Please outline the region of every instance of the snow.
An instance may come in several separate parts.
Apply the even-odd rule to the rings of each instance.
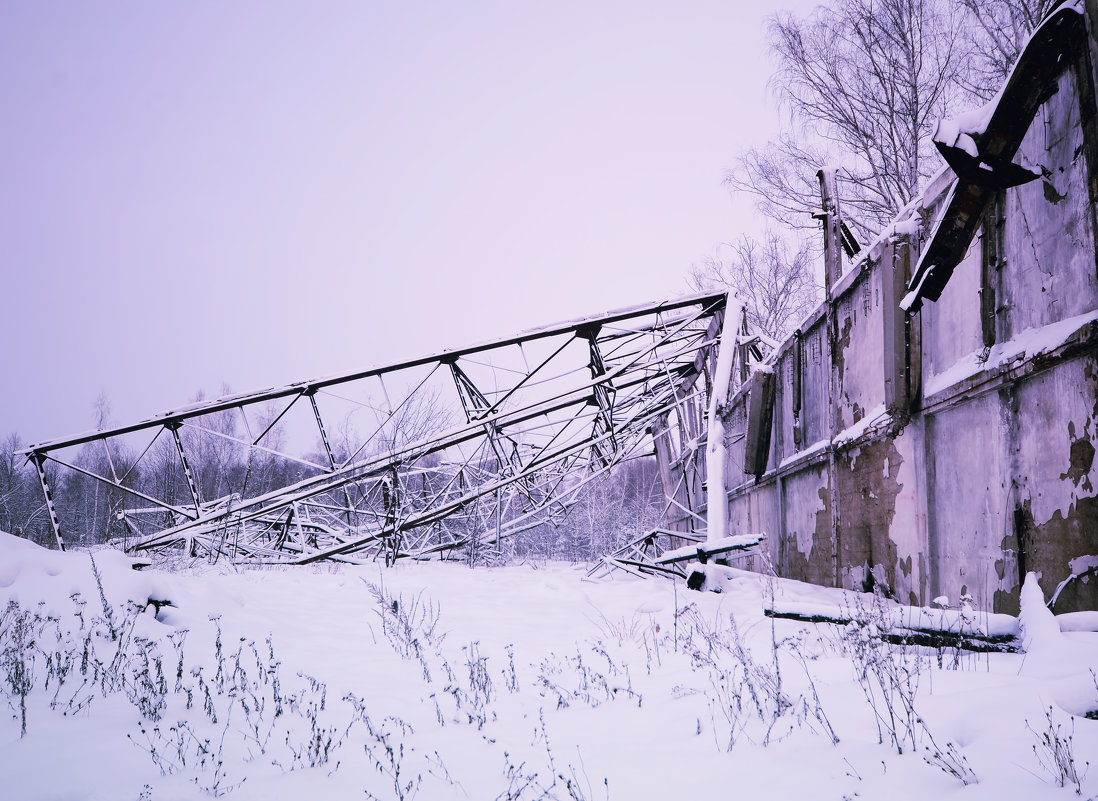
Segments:
[[[717,539],[710,539],[706,541],[705,548],[712,551],[720,549],[731,549],[747,547],[757,544],[766,536],[762,534],[739,534]]]
[[[866,609],[873,597],[708,565],[709,582],[721,593],[694,593],[666,579],[586,581],[583,566],[533,563],[489,569],[440,562],[402,563],[393,568],[348,565],[242,570],[192,561],[134,571],[134,561],[108,550],[56,553],[0,533],[0,649],[0,794],[10,799],[200,799],[227,792],[232,799],[589,799],[687,798],[735,795],[760,798],[958,798],[1003,801],[1067,797],[1034,758],[1035,732],[1047,729],[1046,713],[1069,728],[1079,762],[1098,752],[1098,723],[1078,716],[1098,706],[1098,691],[1089,669],[1098,663],[1098,633],[1061,631],[1042,617],[1040,590],[1025,590],[1028,654],[946,654],[884,646],[871,638],[873,625],[846,627],[766,618],[762,608],[772,603]],[[862,684],[882,663],[916,668],[917,747],[900,753],[882,736]],[[82,686],[77,665],[60,686],[46,654],[62,654],[56,643],[91,644],[97,659],[130,658],[130,681],[113,692]],[[25,735],[21,736],[20,695],[12,691],[15,667],[30,660],[17,646],[17,618],[38,620]],[[161,655],[167,690],[158,723],[142,711],[141,662],[132,655]],[[980,783],[965,785],[924,758],[931,733],[939,751],[953,745]],[[765,682],[778,676],[785,704],[773,719],[758,718],[745,690],[753,687],[765,710],[775,708]],[[224,762],[202,765],[194,746],[172,747],[169,732],[192,731]],[[314,767],[301,764],[316,736],[332,740],[327,761]],[[104,615],[100,586],[120,634],[116,641],[92,618]],[[204,711],[198,676],[211,691],[217,724]],[[283,713],[275,715],[270,677],[279,676]],[[1098,793],[1098,775],[1083,777],[1083,798]],[[246,735],[255,719],[264,749]],[[155,615],[149,597],[173,602]],[[412,638],[400,639],[401,620],[410,620]],[[190,709],[175,682],[195,693]],[[935,620],[958,611],[925,609]],[[184,671],[177,677],[177,653],[184,654]]]
[[[889,612],[894,626],[915,631],[942,631],[977,635],[985,637],[1012,637],[1018,635],[1018,621],[1012,615],[970,612],[966,610],[932,609],[925,609],[917,607],[899,607]]]
[[[1040,649],[1053,648],[1060,640],[1061,630],[1053,614],[1047,607],[1035,573],[1027,573],[1021,592],[1020,603],[1021,610],[1019,617],[1024,647],[1027,653]]]
[[[902,299],[899,305],[901,310],[906,312],[911,310],[914,305],[921,295],[923,286],[935,269],[935,265],[931,265],[923,273],[916,286],[908,291]],[[921,260],[916,269],[916,275],[922,268]],[[933,230],[937,231],[937,224]]]
[[[982,372],[998,368],[1003,368],[1027,358],[1032,359],[1035,355],[1052,351],[1069,341],[1081,328],[1098,319],[1098,311],[1092,311],[1040,327],[1027,329],[1008,341],[994,345],[985,359],[981,359],[983,351],[978,350],[968,354],[941,373],[932,376],[924,385],[924,397],[929,398],[940,392]]]
[[[782,591],[770,599],[769,606],[779,613],[842,620],[857,618],[871,609],[878,624],[894,631],[921,632],[931,631],[974,635],[982,637],[1016,637],[1019,633],[1018,619],[1007,614],[977,612],[964,604],[960,610],[905,606],[862,593],[807,585],[796,582],[783,582]],[[940,596],[931,602],[939,607],[949,605],[945,596]]]
[[[697,543],[665,552],[655,561],[659,564],[670,563],[696,557],[699,551],[715,554],[721,551],[729,551],[735,549],[746,549],[758,544],[765,538],[765,534],[739,534],[716,539],[707,540],[703,543]]]
[[[798,461],[825,450],[829,444],[829,439],[822,439],[801,450],[794,453],[782,460],[779,466],[779,469],[783,468]]]
[[[959,148],[974,158],[980,158],[973,136],[983,136],[1000,99],[997,95],[992,101],[951,118],[940,120],[932,140],[946,146]]]
[[[922,228],[922,221],[919,216],[914,215],[906,219],[901,219],[894,222],[885,228],[883,233],[890,239],[894,239],[900,237],[918,237]]]
[[[837,434],[834,440],[835,445],[839,445],[856,440],[864,434],[873,426],[884,424],[890,421],[891,417],[882,403],[867,413],[858,421]]]
[[[1056,621],[1061,632],[1098,632],[1098,611],[1081,611],[1061,614],[1056,616]]]

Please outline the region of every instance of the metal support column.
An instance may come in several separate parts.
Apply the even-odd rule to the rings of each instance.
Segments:
[[[315,397],[316,391],[314,387],[305,393],[309,398],[310,402],[318,428],[319,434],[331,467],[334,472],[337,466],[327,433]],[[346,519],[349,525],[353,527],[357,525],[354,512],[354,508],[348,487],[345,485],[342,489],[347,506]]]
[[[171,431],[192,498],[194,505],[196,515],[200,513],[201,502],[198,488],[194,479],[193,473],[185,453],[179,430],[182,423],[179,421],[168,422],[165,427]]]
[[[61,531],[60,522],[56,510],[50,486],[44,469],[45,455],[38,452],[33,452],[28,456],[36,468],[41,485],[48,513],[50,518],[58,548],[62,551],[66,550]]]

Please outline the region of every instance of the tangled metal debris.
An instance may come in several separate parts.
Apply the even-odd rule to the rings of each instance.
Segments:
[[[237,562],[307,563],[328,558],[350,561],[420,557],[470,548],[493,549],[511,535],[560,518],[586,483],[628,458],[657,452],[674,534],[694,539],[701,488],[697,443],[705,438],[704,411],[727,297],[721,293],[696,295],[558,324],[496,341],[375,368],[205,401],[128,425],[33,445],[22,452],[37,468],[58,543],[74,527],[55,491],[69,481],[91,482],[110,507],[112,531],[129,551],[150,552],[183,548],[195,556],[226,557]]]

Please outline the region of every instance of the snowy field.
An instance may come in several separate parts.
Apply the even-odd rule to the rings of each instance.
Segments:
[[[0,533],[0,683],[0,799],[182,799],[226,795],[234,799],[538,799],[861,798],[1024,799],[1098,796],[1098,740],[1098,722],[1084,716],[1098,707],[1098,633],[1063,631],[1032,595],[1023,614],[1025,653],[968,653],[951,646],[916,649],[887,644],[876,636],[896,614],[879,600],[731,571],[711,577],[724,591],[695,593],[664,579],[587,581],[583,568],[554,564],[472,569],[455,563],[402,563],[392,569],[347,566],[248,570],[192,565],[133,571],[127,558],[113,551],[56,553]],[[763,608],[842,609],[856,622],[842,625],[769,619]]]

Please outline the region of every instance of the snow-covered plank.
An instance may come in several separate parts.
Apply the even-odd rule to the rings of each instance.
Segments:
[[[729,536],[716,540],[709,540],[704,544],[685,546],[665,553],[654,561],[658,564],[668,564],[696,559],[703,562],[707,561],[710,557],[735,551],[747,550],[755,546],[765,538],[765,534],[745,534]]]

